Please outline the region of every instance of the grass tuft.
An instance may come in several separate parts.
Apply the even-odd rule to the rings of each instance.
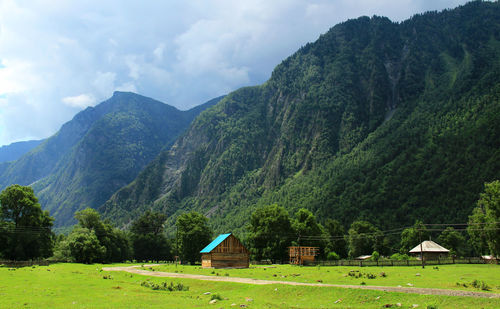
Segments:
[[[148,281],[143,281],[140,286],[147,287],[153,290],[174,291],[189,291],[189,286],[183,284],[179,282],[180,283],[174,284],[173,282],[167,283],[169,282],[165,282],[158,284]]]
[[[216,300],[220,301],[224,299],[223,298],[220,294],[212,294],[211,296],[211,300]]]

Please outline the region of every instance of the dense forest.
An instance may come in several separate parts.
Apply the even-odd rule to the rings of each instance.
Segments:
[[[276,67],[268,81],[260,86],[243,88],[229,94],[215,106],[200,114],[181,137],[142,171],[134,181],[114,194],[99,210],[108,218],[123,226],[140,216],[147,208],[159,211],[169,216],[167,230],[173,231],[174,221],[182,213],[193,209],[205,214],[216,232],[236,231],[245,236],[248,232],[248,222],[255,209],[276,203],[293,213],[302,208],[309,209],[323,225],[330,219],[336,219],[347,227],[356,220],[364,220],[384,229],[412,226],[417,219],[427,223],[466,222],[485,183],[500,178],[500,3],[475,1],[452,10],[420,14],[398,24],[383,17],[362,17],[336,25],[316,41],[303,47]]]

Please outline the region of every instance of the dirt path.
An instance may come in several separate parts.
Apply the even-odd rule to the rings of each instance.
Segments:
[[[376,290],[390,292],[415,293],[413,294],[434,295],[459,296],[490,298],[500,298],[500,294],[492,293],[469,291],[443,289],[427,288],[399,287],[381,286],[340,285],[336,284],[310,283],[306,283],[286,281],[282,281],[266,280],[246,278],[212,276],[188,274],[172,273],[136,269],[142,266],[130,266],[126,267],[103,267],[102,271],[121,271],[148,276],[159,277],[181,278],[202,280],[207,281],[232,282],[261,285],[278,284],[283,284],[297,286],[308,286],[331,287],[349,288],[356,289]],[[147,267],[154,266],[158,266],[157,264],[143,265]]]

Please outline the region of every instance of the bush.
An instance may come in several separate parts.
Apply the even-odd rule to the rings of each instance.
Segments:
[[[406,254],[394,253],[396,254],[391,255],[390,259],[393,260],[408,260],[411,258]]]
[[[141,286],[147,287],[152,289],[153,290],[183,291],[188,291],[190,286],[186,286],[181,283],[174,284],[173,281],[169,283],[165,282],[158,284],[152,282],[144,281],[141,284]]]
[[[471,282],[471,286],[473,286],[475,288],[480,289],[486,291],[488,291],[492,289],[483,281],[478,280],[474,280]]]
[[[339,260],[340,258],[340,257],[337,253],[332,251],[333,252],[329,252],[327,256],[327,260]]]
[[[223,300],[222,296],[218,294],[212,294],[211,296],[211,300],[219,300],[217,301]]]

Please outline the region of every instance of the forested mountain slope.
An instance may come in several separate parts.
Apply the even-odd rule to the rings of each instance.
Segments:
[[[87,207],[96,207],[102,204],[117,190],[132,181],[143,167],[147,165],[163,148],[169,146],[185,130],[196,115],[204,109],[216,103],[220,99],[216,99],[189,111],[182,111],[158,101],[132,93],[115,92],[112,98],[94,107],[90,107],[79,113],[70,121],[63,125],[60,131],[29,153],[11,164],[0,177],[2,187],[15,183],[33,186],[43,208],[49,210],[51,215],[55,217],[55,226],[72,225],[74,212]]]
[[[18,159],[22,156],[40,144],[44,140],[32,140],[26,141],[16,142],[8,145],[0,146],[0,163],[14,161]]]
[[[261,86],[240,89],[230,94],[213,108],[202,113],[168,151],[163,152],[129,185],[119,191],[100,208],[105,216],[124,224],[149,207],[171,214],[171,223],[180,212],[195,209],[209,216],[217,232],[243,230],[252,211],[261,204],[278,203],[293,211],[301,207],[311,209],[320,220],[334,217],[347,225],[355,219],[367,219],[384,228],[407,226],[419,219],[429,222],[465,222],[484,183],[500,177],[500,3],[473,2],[456,9],[417,15],[399,24],[382,17],[363,17],[337,25],[313,43],[306,45],[275,68],[270,79]]]

